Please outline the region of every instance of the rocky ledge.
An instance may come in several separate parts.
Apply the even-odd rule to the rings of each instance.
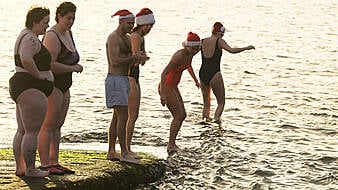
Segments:
[[[76,171],[76,174],[68,174],[60,176],[54,175],[44,178],[36,178],[18,177],[14,174],[15,170],[15,164],[12,149],[0,149],[0,190],[6,190],[32,189],[40,190],[44,189],[71,190],[81,190],[128,189],[134,189],[140,185],[154,182],[160,179],[165,173],[165,165],[163,164],[163,160],[159,159],[152,155],[141,153],[137,153],[143,157],[140,165],[130,164],[114,161],[116,162],[105,160],[106,153],[101,151],[69,150],[60,150],[60,163],[65,166]],[[37,167],[39,164],[37,161]]]

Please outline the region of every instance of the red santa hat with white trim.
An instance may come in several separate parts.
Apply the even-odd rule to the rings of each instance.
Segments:
[[[123,10],[119,10],[114,14],[110,16],[113,17],[118,15],[119,16],[119,20],[129,18],[133,18],[135,17],[130,11],[126,9],[121,9]]]
[[[150,24],[154,24],[155,22],[154,16],[152,11],[148,8],[143,8],[139,11],[140,12],[136,14],[136,18],[135,20],[137,25],[143,25]]]
[[[199,36],[195,33],[191,32],[189,32],[187,38],[187,39],[184,44],[187,46],[199,46],[201,45],[201,41]]]

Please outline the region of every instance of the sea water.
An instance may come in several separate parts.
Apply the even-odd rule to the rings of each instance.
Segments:
[[[72,29],[84,70],[82,74],[74,73],[70,107],[62,132],[61,148],[107,150],[107,131],[113,111],[105,108],[104,81],[107,74],[107,64],[105,46],[107,36],[118,26],[118,19],[109,17],[118,10],[126,8],[136,14],[142,7],[149,7],[154,13],[156,22],[151,32],[145,37],[147,54],[151,58],[141,69],[140,81],[142,94],[140,113],[135,128],[133,143],[134,150],[155,154],[165,160],[167,167],[166,176],[158,182],[141,187],[140,189],[314,189],[338,189],[338,142],[337,138],[338,108],[338,43],[337,18],[338,6],[336,0],[310,1],[293,0],[289,1],[259,0],[228,1],[218,0],[211,1],[203,0],[169,0],[165,1],[151,0],[74,0],[77,7],[76,19]],[[227,30],[223,38],[231,47],[241,47],[253,44],[257,49],[234,54],[223,51],[221,67],[226,93],[226,102],[221,125],[200,123],[203,103],[200,89],[196,88],[188,72],[184,72],[179,88],[183,98],[187,114],[176,141],[182,150],[170,157],[166,153],[171,115],[167,108],[161,106],[157,88],[162,70],[168,63],[173,53],[180,48],[189,30],[198,33],[201,38],[210,36],[211,27],[216,20],[222,22]],[[0,77],[0,147],[11,147],[12,139],[16,130],[15,103],[10,99],[8,91],[8,80],[14,72],[13,48],[18,33],[23,29],[27,10],[33,3],[49,7],[51,11],[50,26],[54,25],[55,9],[62,1],[24,0],[0,1],[1,16]],[[201,55],[197,54],[191,62],[197,76],[201,63]],[[215,109],[216,101],[212,95],[212,116]]]

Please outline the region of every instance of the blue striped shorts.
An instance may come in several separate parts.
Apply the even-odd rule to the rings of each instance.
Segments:
[[[108,74],[105,80],[105,87],[106,105],[108,108],[112,108],[115,106],[128,106],[128,100],[130,89],[130,85],[128,76],[116,75],[112,74]]]

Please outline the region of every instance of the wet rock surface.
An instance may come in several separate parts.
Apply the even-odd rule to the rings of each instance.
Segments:
[[[15,175],[15,163],[11,149],[0,149],[0,190],[19,189],[36,189],[40,190],[45,189],[65,189],[70,190],[103,189],[135,189],[141,184],[145,184],[154,182],[161,178],[165,173],[165,166],[162,160],[148,154],[141,154],[143,158],[140,165],[129,164],[116,161],[114,162],[106,160],[106,153],[99,151],[69,150],[62,150],[60,153],[60,163],[65,166],[76,171],[76,174],[68,174],[60,176],[54,175],[44,178],[35,178],[19,177]],[[39,164],[37,161],[37,167]]]

